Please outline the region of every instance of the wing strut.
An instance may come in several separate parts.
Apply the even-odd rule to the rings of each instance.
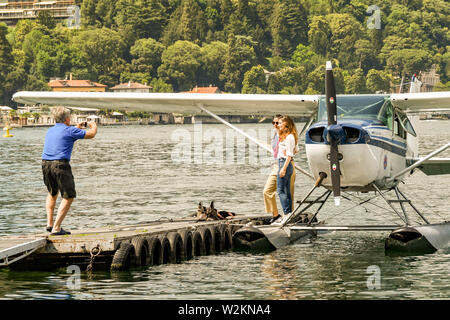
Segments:
[[[198,104],[197,106],[203,111],[207,113],[214,118],[247,138],[253,142],[266,150],[271,153],[273,153],[273,152],[272,148],[268,145],[249,135],[242,130],[231,124],[202,106],[202,105]],[[294,166],[295,168],[302,173],[312,179],[315,180],[313,176],[310,173],[295,165]]]
[[[436,150],[432,152],[412,165],[408,167],[396,174],[387,181],[392,181],[410,171],[416,168],[422,164],[425,161],[442,152],[450,147],[450,143],[447,143],[447,144]]]

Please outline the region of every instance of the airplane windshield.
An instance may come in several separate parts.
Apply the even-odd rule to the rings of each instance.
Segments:
[[[379,112],[384,103],[387,96],[381,95],[366,95],[344,96],[340,96],[336,96],[338,119],[362,119],[367,120],[371,119],[375,120],[379,119]],[[320,97],[318,115],[318,121],[327,120],[326,106],[325,97]]]

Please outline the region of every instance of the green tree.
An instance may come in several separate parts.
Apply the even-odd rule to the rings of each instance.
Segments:
[[[5,84],[7,78],[9,74],[13,68],[14,59],[12,55],[12,49],[10,43],[6,40],[7,29],[6,25],[0,22],[0,82]],[[0,88],[0,95],[4,104],[6,105],[7,93],[3,84]]]
[[[15,49],[20,49],[22,48],[22,44],[26,35],[32,31],[35,25],[35,21],[28,19],[23,19],[18,21],[14,29],[13,30],[13,42],[12,44]]]
[[[366,73],[370,69],[378,66],[378,61],[376,53],[376,49],[373,44],[369,40],[361,39],[356,41],[355,46],[355,53],[358,58],[358,68],[362,69]]]
[[[201,51],[199,46],[191,42],[179,40],[165,50],[162,55],[162,63],[158,70],[159,77],[171,84],[175,91],[183,91],[190,90],[195,85],[196,81],[197,72],[200,66]]]
[[[249,69],[256,64],[257,60],[254,48],[255,42],[249,37],[237,35],[230,35],[228,39],[228,49],[225,58],[224,68],[220,76],[220,80],[225,81],[225,89],[232,92],[240,92],[242,88],[242,82],[245,74]]]
[[[133,39],[148,38],[159,39],[161,36],[168,19],[166,9],[160,0],[118,0],[117,5],[117,13],[115,20],[120,29],[124,30],[129,37]]]
[[[94,26],[99,28],[104,27],[108,28],[112,28],[116,26],[115,19],[117,12],[117,0],[82,0],[81,11],[82,13],[81,18],[83,25],[88,26]]]
[[[296,0],[279,0],[275,3],[271,19],[271,30],[273,41],[273,54],[285,58],[290,58],[295,49],[299,43],[306,43],[308,39],[307,30],[307,13],[300,1]]]
[[[220,74],[224,68],[226,55],[228,50],[228,45],[225,43],[219,41],[215,41],[204,45],[201,49],[201,64],[202,74],[199,80],[199,85],[207,85],[211,84],[216,85],[223,89],[224,85],[223,81],[220,80]]]
[[[118,82],[125,63],[123,59],[126,49],[126,45],[121,35],[117,32],[106,28],[100,29],[92,29],[83,31],[72,38],[71,45],[81,50],[89,60],[92,66],[93,74],[90,78],[90,80],[107,81],[103,84],[113,85]]]
[[[157,70],[161,63],[161,57],[163,52],[165,48],[163,44],[151,38],[137,40],[130,50],[130,54],[131,54],[133,58],[131,64],[133,72],[147,73],[154,78],[157,74]]]
[[[434,92],[445,91],[450,91],[450,81],[449,81],[445,83],[440,82],[435,85],[433,89]]]
[[[363,70],[359,68],[355,70],[355,71],[352,75],[345,79],[345,85],[346,93],[351,94],[358,94],[367,93],[366,83],[366,79],[365,79]]]
[[[259,94],[266,93],[266,80],[264,68],[260,65],[252,67],[249,71],[247,71],[244,75],[242,93],[247,94],[255,94],[255,93]]]
[[[291,67],[286,67],[270,75],[268,87],[268,92],[273,94],[277,93],[290,94],[302,94],[305,92],[307,85],[307,74],[303,66],[293,68]]]
[[[162,40],[165,45],[171,44],[178,40],[187,40],[199,44],[205,40],[207,33],[207,22],[203,11],[196,0],[182,0],[181,4],[174,12],[166,29]]]
[[[317,54],[324,56],[328,53],[331,46],[331,29],[329,24],[326,18],[322,16],[313,17],[309,26],[308,37],[310,45],[313,51]]]
[[[369,92],[371,93],[375,93],[379,91],[388,92],[390,91],[390,87],[391,77],[387,72],[380,70],[371,69],[367,74],[366,79],[366,86]]]
[[[171,85],[165,82],[160,78],[153,78],[150,84],[152,87],[152,91],[155,92],[165,92],[169,93],[173,92],[173,89]]]
[[[423,71],[429,70],[432,64],[432,55],[428,51],[417,49],[404,49],[402,50],[396,50],[392,51],[386,61],[386,66],[388,70],[400,77],[405,75],[409,75]]]
[[[325,94],[325,66],[324,64],[317,67],[314,71],[309,74],[307,79],[308,81],[308,87],[304,94],[316,93],[314,94]],[[333,73],[335,82],[336,92],[338,94],[344,94],[346,90],[345,89],[345,84],[343,72],[341,68],[337,67],[333,67]],[[334,61],[333,66],[337,65]]]
[[[336,58],[340,62],[340,66],[346,69],[358,68],[358,63],[354,60],[356,50],[355,45],[356,41],[363,37],[363,31],[359,22],[350,14],[330,14],[325,17],[328,20],[331,31],[331,43],[329,56]]]
[[[54,29],[56,26],[56,22],[49,10],[40,10],[37,17],[37,23],[44,26],[49,29]]]
[[[313,67],[313,64],[312,59],[315,55],[315,53],[309,47],[302,44],[299,44],[296,48],[294,52],[290,61],[291,65],[296,67],[299,66],[303,66],[305,67],[307,71],[312,71]]]

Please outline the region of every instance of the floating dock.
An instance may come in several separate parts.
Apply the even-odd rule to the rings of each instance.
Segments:
[[[255,225],[261,224],[271,216],[253,216],[236,216],[230,219],[218,220],[199,221],[193,217],[175,220],[169,219],[146,222],[134,225],[114,226],[73,231],[71,235],[57,236],[52,236],[48,234],[39,234],[20,236],[0,237],[0,266],[8,267],[14,270],[52,270],[78,264],[81,270],[105,270],[118,271],[167,263],[180,263],[185,260],[191,259],[195,256],[207,255],[233,249],[233,234],[245,225],[251,223]]]

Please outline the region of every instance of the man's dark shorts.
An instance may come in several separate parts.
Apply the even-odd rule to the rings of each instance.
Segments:
[[[48,191],[52,196],[56,196],[59,190],[62,197],[66,199],[72,198],[76,198],[76,193],[74,179],[71,169],[71,167],[68,160],[42,160],[42,164],[43,178],[44,182],[47,187]]]

